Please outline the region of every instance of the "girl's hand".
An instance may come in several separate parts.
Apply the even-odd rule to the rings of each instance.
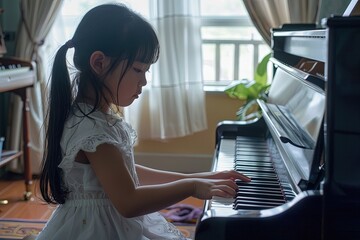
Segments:
[[[238,189],[238,187],[236,183],[232,180],[228,179],[217,180],[207,179],[194,179],[194,189],[193,194],[192,196],[203,200],[210,199],[214,196],[222,197],[227,198],[234,198]]]
[[[209,173],[208,179],[230,179],[234,180],[238,179],[246,182],[250,182],[251,180],[252,179],[234,170],[229,170],[225,171],[222,171]]]

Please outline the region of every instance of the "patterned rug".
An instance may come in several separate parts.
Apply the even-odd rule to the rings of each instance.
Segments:
[[[37,234],[41,231],[46,222],[47,221],[41,220],[37,220],[15,219],[0,219],[0,240],[6,240],[21,239],[26,236],[32,234],[36,235]]]
[[[42,220],[36,220],[14,219],[6,219],[2,218],[4,219],[0,219],[0,240],[8,240],[21,239],[31,234],[37,235],[45,225],[46,221]],[[186,225],[182,223],[177,223],[173,222],[185,236],[194,240],[195,226],[196,225],[192,224]]]

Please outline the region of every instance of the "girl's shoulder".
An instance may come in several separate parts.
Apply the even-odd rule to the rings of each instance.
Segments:
[[[90,136],[105,136],[108,138],[115,139],[119,141],[130,140],[130,142],[134,142],[137,136],[135,131],[130,124],[129,124],[122,118],[117,115],[113,114],[104,113],[98,110],[92,111],[92,106],[85,104],[79,104],[74,107],[69,116],[66,122],[63,135],[64,137],[68,136],[74,140],[78,141],[83,138],[87,138]]]
[[[89,114],[84,114],[84,112],[74,108],[66,122],[62,136],[61,143],[61,147],[65,157],[60,165],[64,169],[71,169],[73,165],[73,162],[78,151],[83,150],[83,151],[92,152],[96,151],[97,146],[104,143],[114,145],[120,150],[126,154],[129,153],[136,140],[137,136],[135,130],[121,118],[103,113],[99,111],[95,111]]]

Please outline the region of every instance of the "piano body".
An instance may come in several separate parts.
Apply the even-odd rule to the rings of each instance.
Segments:
[[[196,226],[195,240],[248,239],[360,239],[360,113],[359,109],[360,95],[360,17],[330,17],[324,24],[324,28],[318,29],[305,25],[289,24],[272,31],[272,59],[275,70],[268,101],[257,101],[263,113],[260,119],[249,122],[228,121],[220,122],[216,130],[216,146],[212,171],[235,169],[253,178],[250,183],[238,182],[239,191],[235,199],[214,198],[206,201],[203,213]]]

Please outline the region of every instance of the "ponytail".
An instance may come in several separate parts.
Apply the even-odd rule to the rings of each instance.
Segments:
[[[47,122],[45,149],[42,173],[40,179],[40,190],[45,201],[49,203],[63,204],[67,198],[68,192],[63,183],[62,170],[58,167],[62,159],[62,154],[60,144],[66,120],[69,116],[72,105],[77,101],[86,100],[88,89],[93,90],[93,109],[89,112],[83,113],[83,117],[87,117],[99,107],[103,100],[109,105],[108,96],[112,97],[111,102],[116,102],[117,98],[107,86],[104,81],[105,77],[115,69],[123,60],[127,60],[127,65],[123,71],[124,75],[135,61],[150,64],[156,62],[159,56],[159,43],[155,32],[148,22],[122,4],[103,4],[92,9],[85,14],[75,31],[72,39],[62,46],[56,54],[52,71],[48,110],[46,118]],[[98,75],[91,67],[89,60],[94,51],[100,51],[110,58],[110,68],[102,75]],[[72,85],[66,62],[67,49],[75,47],[73,60],[74,66],[78,71]],[[117,84],[121,84],[122,75]]]
[[[60,164],[62,157],[62,153],[60,144],[65,122],[69,114],[73,100],[71,83],[66,61],[66,55],[68,48],[73,47],[72,41],[70,40],[60,48],[56,54],[53,65],[50,85],[49,102],[47,116],[47,127],[45,145],[45,149],[42,166],[42,172],[40,178],[40,189],[44,200],[49,203],[59,204],[63,204],[66,199],[67,191],[63,185],[62,180],[62,170],[57,166]]]

